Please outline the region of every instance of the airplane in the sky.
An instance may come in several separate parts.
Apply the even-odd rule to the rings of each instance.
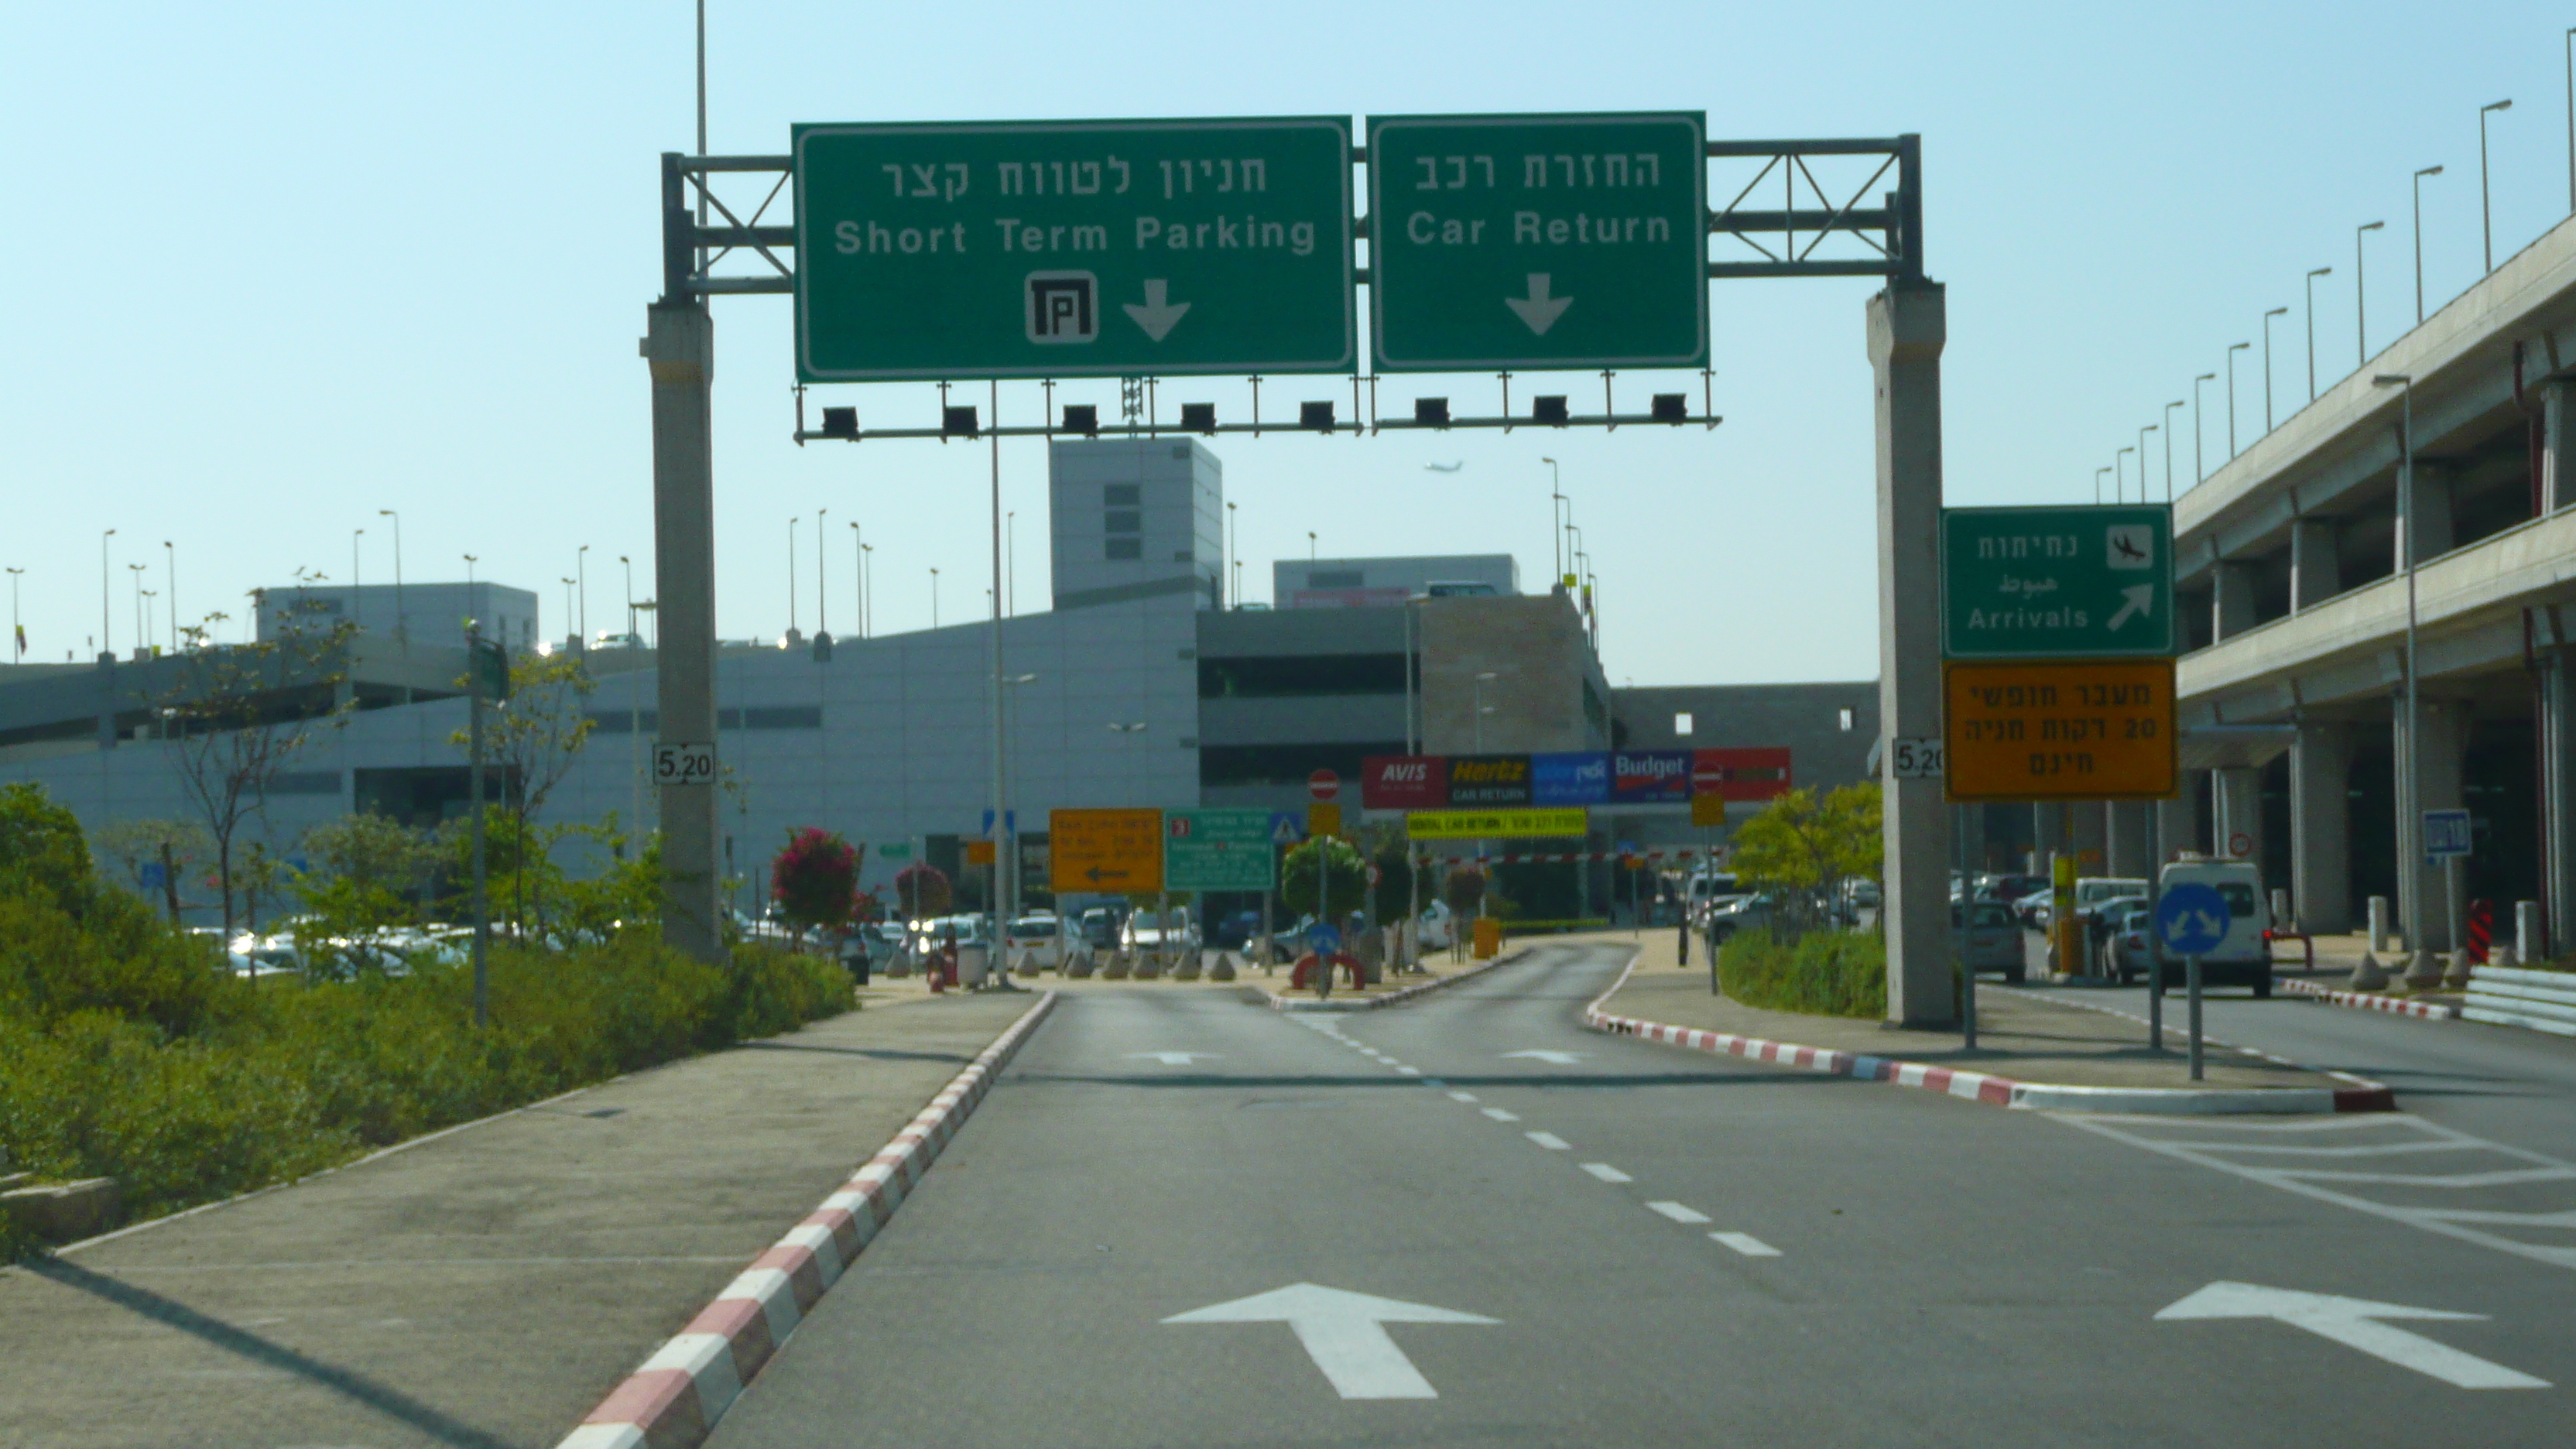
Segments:
[[[1441,473],[1455,473],[1463,469],[1463,460],[1446,465],[1434,464],[1425,464],[1426,470]]]

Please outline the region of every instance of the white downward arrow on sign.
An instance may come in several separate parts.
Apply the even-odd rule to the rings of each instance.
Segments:
[[[1432,1399],[1438,1394],[1386,1332],[1385,1323],[1495,1324],[1492,1318],[1299,1282],[1276,1290],[1162,1319],[1167,1324],[1285,1322],[1340,1397],[1347,1399]]]
[[[2155,1314],[2156,1321],[2211,1319],[2270,1318],[2310,1331],[2389,1362],[2467,1389],[2551,1388],[2551,1384],[2379,1320],[2388,1319],[2482,1321],[2485,1315],[2413,1307],[2220,1280]]]
[[[1555,1065],[1572,1065],[1584,1059],[1582,1054],[1550,1049],[1531,1049],[1502,1054],[1506,1059],[1517,1058],[1535,1059]]]
[[[1127,1054],[1128,1059],[1148,1059],[1172,1066],[1187,1066],[1199,1059],[1214,1059],[1221,1054],[1180,1051],[1146,1051]]]
[[[1536,335],[1544,336],[1572,302],[1572,298],[1550,298],[1551,274],[1527,274],[1528,297],[1524,298],[1504,298],[1505,305],[1512,309]]]
[[[1160,342],[1186,314],[1192,304],[1186,302],[1167,305],[1168,282],[1164,279],[1150,279],[1143,283],[1145,299],[1143,304],[1123,304],[1123,309],[1145,332],[1152,341]]]
[[[2123,589],[2121,593],[2125,603],[2105,624],[2106,631],[2115,631],[2133,616],[2151,616],[2155,590],[2155,585],[2140,585]]]

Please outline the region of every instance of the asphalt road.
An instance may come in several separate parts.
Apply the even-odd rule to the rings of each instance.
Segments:
[[[2414,1117],[2077,1123],[1587,1033],[1576,1015],[1623,964],[1615,948],[1556,948],[1405,1008],[1329,1018],[1290,1017],[1205,993],[1087,992],[1065,1000],[893,1222],[716,1430],[714,1446],[1669,1445],[1762,1442],[2018,1445],[2546,1443],[2576,1420],[2576,1263],[2547,1262],[2177,1155],[2422,1166]],[[2230,1282],[2478,1317],[2412,1322],[2213,1286]],[[2156,1317],[2189,1300],[2187,1313],[2306,1312],[2309,1328],[2267,1317]],[[2564,1387],[2468,1388],[2538,1379]]]

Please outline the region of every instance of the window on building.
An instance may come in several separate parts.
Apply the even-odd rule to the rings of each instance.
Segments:
[[[1308,587],[1314,589],[1336,589],[1364,587],[1364,572],[1359,570],[1309,570]]]
[[[1141,537],[1111,537],[1105,540],[1105,558],[1109,560],[1141,560]]]
[[[1261,698],[1402,693],[1406,686],[1404,654],[1257,657],[1200,660],[1199,691],[1201,698]]]
[[[1132,534],[1141,532],[1141,512],[1137,510],[1109,510],[1104,513],[1104,532],[1112,534]]]
[[[1694,718],[1691,712],[1684,711],[1674,714],[1673,732],[1677,736],[1690,736],[1693,732]]]
[[[1135,507],[1141,505],[1141,485],[1132,484],[1103,485],[1104,506],[1113,508],[1122,507]]]
[[[1854,711],[1847,707],[1839,710],[1839,729],[1845,732],[1851,731],[1854,726]]]

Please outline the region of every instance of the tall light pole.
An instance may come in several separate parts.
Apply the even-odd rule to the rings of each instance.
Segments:
[[[1006,564],[1002,608],[1006,617],[1015,616],[1016,550],[1016,509],[1005,514],[1004,529]]]
[[[144,605],[143,576],[147,570],[147,565],[131,562],[128,566],[132,577],[134,591],[136,655],[141,658],[148,649],[148,630],[144,620]]]
[[[99,642],[102,656],[112,658],[114,652],[110,632],[112,609],[110,601],[112,574],[109,539],[118,531],[111,528],[104,531],[102,537],[102,628]]]
[[[623,573],[623,593],[626,600],[628,629],[626,633],[630,642],[638,641],[635,612],[635,597],[632,585],[631,556],[619,555]]]
[[[868,637],[864,603],[864,567],[865,563],[863,529],[858,521],[853,520],[847,525],[853,530],[853,566],[854,611],[859,638]]]
[[[578,547],[576,553],[578,600],[575,617],[577,645],[577,650],[586,649],[589,636],[586,617],[586,555],[592,546],[585,544]]]
[[[2113,478],[2112,501],[2116,503],[2124,497],[2125,489],[2125,472],[2120,461],[2132,453],[2140,451],[2136,448],[2124,447],[2116,450]],[[2143,457],[2142,459],[2142,478],[2143,476]]]
[[[2315,400],[2317,393],[2315,366],[2315,330],[2313,285],[2316,278],[2331,275],[2331,267],[2322,267],[2306,273],[2306,315],[2308,380],[2311,403]]]
[[[2423,282],[2421,226],[2421,182],[2425,177],[2442,175],[2444,168],[2438,164],[2413,172],[2413,229],[2415,293],[2417,324],[2421,325],[2425,317]]]
[[[2187,406],[2185,402],[2178,400],[2164,406],[2162,421],[2166,435],[2165,461],[2166,465],[2166,501],[2169,505],[2173,500],[2173,488],[2172,455],[2174,434],[2171,425],[2171,411]]]
[[[2141,502],[2145,503],[2147,496],[2147,478],[2146,474],[2147,458],[2147,434],[2159,430],[2158,425],[2150,424],[2139,429],[2139,440],[2137,451],[2140,461],[2140,478]]]
[[[177,623],[175,580],[175,544],[165,539],[165,588],[167,595],[167,608],[170,624],[171,652],[175,655],[179,650],[179,629]]]
[[[397,643],[407,651],[407,614],[405,609],[402,558],[402,539],[399,512],[392,509],[379,509],[379,516],[392,518],[395,544],[394,554],[397,618],[396,633]]]
[[[2482,226],[2482,237],[2484,252],[2484,272],[2493,271],[2491,211],[2489,201],[2487,119],[2490,114],[2509,109],[2513,103],[2510,98],[2479,108]]]
[[[2284,306],[2268,310],[2263,317],[2264,382],[2265,398],[2265,430],[2267,434],[2274,428],[2272,346],[2271,322],[2273,318],[2286,315],[2288,308]]]
[[[1483,720],[1486,712],[1484,704],[1484,683],[1498,677],[1498,671],[1488,671],[1474,675],[1474,691],[1473,698],[1476,714],[1473,724],[1473,737],[1476,754],[1484,753]]]
[[[2410,944],[2420,948],[2424,910],[2418,865],[2421,858],[2420,763],[2420,703],[2417,661],[2417,529],[2412,507],[2411,375],[2380,375],[2372,377],[2373,386],[2402,388],[2401,464],[2398,476],[2398,524],[2400,535],[2400,564],[2407,586],[2407,618],[2405,642],[2405,756],[2401,763],[2402,802],[2399,852],[2402,870],[2412,877],[2414,884],[2404,895],[2412,910],[2403,923]]]
[[[2357,371],[2366,364],[2368,356],[2366,341],[2366,292],[2363,265],[2363,240],[2367,233],[2384,228],[2384,221],[2376,221],[2356,227],[2356,299]]]
[[[2195,482],[2205,479],[2206,474],[2202,441],[2202,419],[2204,411],[2201,386],[2207,381],[2216,379],[2216,374],[2200,374],[2193,379],[2194,391]]]
[[[569,576],[562,576],[559,580],[567,589],[567,626],[570,636],[568,652],[578,652],[580,641],[579,634],[573,623],[576,616],[575,605],[576,578]]]
[[[2228,406],[2228,448],[2231,461],[2238,453],[2238,438],[2235,403],[2237,390],[2234,376],[2235,356],[2237,352],[2250,349],[2251,344],[2241,342],[2227,347],[2225,359]]]
[[[1561,469],[1558,461],[1550,457],[1542,457],[1541,461],[1551,467],[1551,503],[1552,557],[1555,563],[1555,572],[1551,581],[1552,588],[1562,581],[1564,571],[1562,554],[1563,537],[1561,516],[1566,500],[1561,491]]]
[[[362,599],[359,589],[361,581],[361,540],[365,529],[361,527],[352,530],[352,552],[351,593],[348,618],[354,629],[362,629],[361,617]]]
[[[1226,505],[1226,567],[1225,584],[1230,607],[1240,608],[1240,572],[1235,557],[1238,541],[1237,505],[1230,501]]]
[[[20,579],[26,570],[16,567],[5,569],[10,578],[12,601],[12,633],[13,663],[22,662],[25,651],[23,628],[20,613]]]
[[[2115,469],[2108,467],[2095,469],[2096,507],[2103,503],[2103,483],[2104,475],[2113,473]]]
[[[862,616],[862,637],[872,637],[873,619],[872,596],[873,574],[873,547],[862,542],[860,546],[863,561],[861,602]]]
[[[462,557],[467,566],[467,579],[469,590],[468,609],[474,608],[474,600],[471,593],[474,582],[474,574],[475,566],[478,561],[478,556],[464,553]]]
[[[1317,536],[1315,532],[1309,530],[1308,535],[1310,543],[1310,564],[1316,561],[1317,551]],[[1311,587],[1311,578],[1309,582]]]
[[[796,606],[797,600],[795,570],[796,529],[800,519],[792,516],[788,521],[788,556],[786,577],[790,616],[787,638],[791,641],[798,636]]]
[[[935,631],[939,626],[939,582],[940,570],[934,566],[928,569],[930,581],[931,603],[931,626]]]

